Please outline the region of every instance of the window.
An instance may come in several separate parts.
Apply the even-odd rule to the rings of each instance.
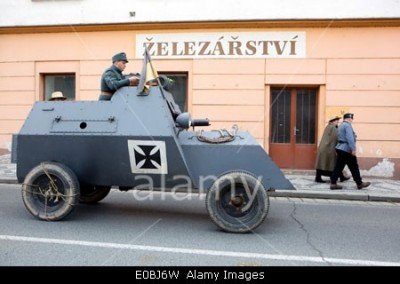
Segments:
[[[187,111],[187,92],[188,78],[187,74],[166,73],[160,72],[159,73],[160,75],[164,75],[173,80],[175,82],[174,83],[170,89],[170,92],[173,96],[175,103],[179,105],[180,109],[183,113]]]
[[[69,100],[75,100],[75,74],[44,74],[44,96],[45,100],[49,100],[49,99],[54,91],[61,91],[65,97]]]
[[[312,88],[300,88],[297,90],[296,107],[296,120],[298,132],[296,134],[296,143],[301,144],[316,144],[316,111],[317,107],[316,102],[317,93],[316,89]]]
[[[290,128],[291,118],[291,91],[287,89],[272,88],[271,93],[271,103],[272,107],[271,116],[271,143],[290,143],[290,134],[291,126]]]
[[[271,88],[271,143],[291,143],[291,139],[295,138],[295,143],[300,144],[316,144],[316,134],[317,88]]]

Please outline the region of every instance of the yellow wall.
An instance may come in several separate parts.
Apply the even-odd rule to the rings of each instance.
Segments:
[[[334,110],[344,110],[355,113],[354,127],[359,140],[360,157],[381,158],[400,158],[400,43],[399,39],[400,27],[287,28],[276,28],[271,29],[237,29],[237,31],[306,31],[307,47],[307,54],[305,59],[217,59],[153,60],[158,71],[186,71],[189,75],[189,109],[193,117],[201,118],[206,117],[211,120],[213,128],[229,128],[236,122],[241,130],[248,130],[268,149],[269,129],[269,89],[270,85],[320,86],[318,131],[319,139],[328,120],[328,114]],[[125,72],[140,72],[142,61],[134,60],[135,36],[137,32],[146,33],[146,30],[136,31],[76,32],[71,28],[71,32],[47,33],[0,34],[0,148],[10,149],[11,134],[18,132],[34,101],[39,100],[41,92],[39,74],[45,72],[76,72],[76,100],[97,100],[101,73],[111,64],[110,57],[119,51],[126,51],[130,61]],[[201,32],[201,30],[182,30],[152,30],[148,33],[179,33]],[[227,31],[222,29],[212,30],[206,32]]]

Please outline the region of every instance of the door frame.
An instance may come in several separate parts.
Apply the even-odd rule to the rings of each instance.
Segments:
[[[265,98],[264,111],[265,115],[264,120],[264,148],[269,154],[271,147],[270,139],[271,131],[270,123],[271,111],[271,89],[274,88],[313,88],[317,89],[316,100],[316,108],[315,112],[316,116],[315,121],[316,119],[315,132],[316,130],[315,137],[316,141],[315,142],[314,159],[315,161],[316,154],[318,147],[319,142],[321,138],[325,126],[326,114],[326,86],[322,84],[314,85],[316,84],[306,84],[284,85],[276,84],[278,85],[265,85]],[[315,169],[313,167],[306,169]]]

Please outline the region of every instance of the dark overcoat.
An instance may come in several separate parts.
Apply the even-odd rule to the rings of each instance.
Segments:
[[[337,143],[337,139],[338,135],[337,133],[337,129],[335,125],[329,122],[325,129],[318,148],[316,159],[315,168],[319,170],[328,171],[333,171],[335,166],[336,158],[336,152],[335,147]]]

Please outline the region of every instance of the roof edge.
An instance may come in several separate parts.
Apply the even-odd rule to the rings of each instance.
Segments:
[[[324,28],[328,27],[333,28],[358,27],[400,27],[400,18],[391,18],[383,19],[371,18],[369,19],[341,19],[299,20],[295,19],[291,20],[262,20],[240,21],[213,21],[179,22],[157,22],[135,23],[98,24],[66,25],[49,25],[27,26],[20,26],[0,27],[0,34],[46,33],[71,32],[71,31],[78,32],[110,31],[131,30],[156,30],[183,29],[187,30],[194,29],[223,29],[240,28],[244,29],[281,28]]]

